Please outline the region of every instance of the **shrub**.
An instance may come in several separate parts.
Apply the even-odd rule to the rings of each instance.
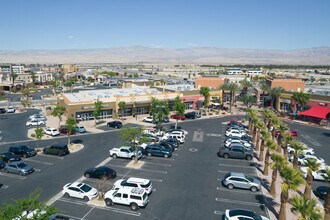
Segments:
[[[34,133],[30,135],[32,136],[31,137],[35,138],[36,136],[36,134]]]
[[[227,113],[223,112],[222,112],[223,115]]]

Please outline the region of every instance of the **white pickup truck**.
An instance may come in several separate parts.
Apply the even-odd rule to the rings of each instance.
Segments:
[[[124,147],[117,148],[113,148],[110,150],[109,151],[110,157],[113,157],[115,160],[117,157],[128,158],[134,160],[136,155],[136,151],[130,146],[122,146]],[[140,150],[138,153],[138,158],[139,160],[142,156],[142,154]]]

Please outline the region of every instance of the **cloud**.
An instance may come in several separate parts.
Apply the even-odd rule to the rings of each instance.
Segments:
[[[75,37],[71,35],[70,36],[69,34],[68,39],[73,39]]]
[[[195,47],[199,45],[192,43],[187,43],[187,45],[191,47]]]

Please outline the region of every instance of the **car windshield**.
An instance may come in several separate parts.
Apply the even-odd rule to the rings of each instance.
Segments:
[[[26,165],[24,162],[21,163],[17,165],[20,169],[21,168],[27,167],[27,163]]]
[[[2,154],[2,155],[7,157],[15,155],[14,154],[10,152],[6,152]]]
[[[165,148],[161,146],[160,148],[163,152],[165,149]]]
[[[85,192],[89,192],[92,188],[88,185],[84,184],[81,188],[81,190],[83,190]]]
[[[253,178],[250,177],[245,175],[245,178],[251,182],[254,182]]]
[[[132,147],[130,147],[129,150],[130,152],[134,152],[134,148]]]
[[[26,146],[24,146],[19,147],[23,150],[28,150],[30,148]]]

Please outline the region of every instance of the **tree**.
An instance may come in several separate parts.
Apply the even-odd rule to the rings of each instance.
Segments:
[[[120,101],[118,104],[118,108],[121,113],[122,121],[123,121],[124,116],[124,112],[126,108],[126,103],[124,101]]]
[[[175,111],[175,113],[177,116],[184,115],[185,110],[186,108],[186,104],[181,102],[181,100],[179,96],[178,96],[175,98],[173,110]],[[179,117],[177,117],[175,127],[176,130],[177,128],[177,126]],[[207,88],[209,87],[205,87],[203,88]],[[205,105],[205,100],[204,102]],[[206,97],[205,95],[204,97]],[[204,99],[206,100],[208,99]]]
[[[259,161],[263,161],[264,159],[264,150],[266,141],[270,138],[270,133],[265,129],[264,128],[261,132],[262,136],[261,149],[260,147]]]
[[[119,131],[120,134],[122,139],[128,144],[135,149],[136,153],[135,160],[136,163],[138,161],[138,157],[139,145],[140,144],[147,142],[146,137],[143,131],[142,127],[133,128],[131,127],[126,127],[128,128],[124,128]]]
[[[52,116],[59,118],[58,129],[60,128],[60,124],[62,120],[62,117],[66,110],[66,108],[61,106],[56,106],[58,107],[55,107],[51,113]]]
[[[243,103],[248,107],[246,108],[250,108],[256,103],[257,99],[253,96],[247,96],[245,93],[242,97],[242,99]]]
[[[298,103],[301,107],[301,109],[305,109],[304,108],[307,104],[309,100],[311,97],[311,95],[306,93],[300,92],[294,92],[292,96],[292,99],[295,100],[296,104],[296,110],[298,110]]]
[[[36,189],[30,194],[28,198],[24,198],[19,200],[14,200],[10,203],[9,204],[5,203],[2,204],[0,215],[0,219],[26,219],[26,215],[32,211],[36,213],[34,214],[33,215],[33,219],[47,219],[53,214],[57,213],[58,209],[53,207],[53,205],[49,206],[47,206],[44,202],[40,202],[39,199],[41,191],[40,189]]]
[[[56,88],[60,86],[60,82],[58,81],[52,81],[51,83],[53,91],[54,97],[56,94]]]
[[[33,71],[30,72],[30,73],[33,84],[35,83],[37,77],[35,72]]]
[[[259,83],[259,87],[262,91],[263,92],[262,105],[264,108],[265,93],[269,91],[270,87],[266,82],[265,80],[261,80]]]
[[[21,102],[21,103],[24,107],[24,110],[26,110],[26,105],[30,106],[32,103],[32,102],[26,99],[22,99]]]
[[[38,128],[34,130],[36,131],[35,132],[37,140],[37,149],[39,146],[39,142],[42,138],[44,136],[43,129],[42,128]]]
[[[224,93],[227,89],[228,91],[229,85],[228,83],[225,83],[219,86],[219,90],[222,91],[222,103],[221,101],[222,105],[222,111],[224,107],[223,98],[224,100]]]
[[[253,84],[246,78],[240,81],[239,82],[243,88],[243,91],[246,96],[247,92],[248,88],[253,86]]]
[[[68,145],[70,145],[70,138],[71,134],[75,133],[74,132],[75,127],[77,126],[76,121],[76,120],[72,118],[68,118],[66,121],[66,128],[68,132],[67,134],[68,136]]]
[[[308,199],[307,197],[303,196],[300,197],[296,195],[294,195],[290,202],[291,206],[292,204],[291,212],[296,213],[294,214],[299,214],[302,216],[297,219],[300,220],[317,220],[322,218],[322,217],[318,209],[316,209],[316,205],[317,203],[315,199]]]
[[[210,88],[208,87],[201,87],[199,93],[200,91],[200,94],[204,96],[204,107],[207,108],[208,106],[208,101],[210,100],[208,100],[210,96]]]
[[[12,87],[13,89],[15,85],[15,81],[18,76],[16,73],[12,72],[8,75],[11,77],[12,81]]]
[[[307,199],[311,199],[311,189],[313,181],[312,171],[318,171],[321,165],[321,164],[316,161],[316,159],[312,158],[307,158],[307,160],[303,165],[308,167],[307,172],[306,181],[306,185],[304,195],[305,195]]]
[[[325,214],[324,219],[326,220],[330,220],[330,188],[328,185],[327,190],[327,194],[324,204],[324,212]],[[326,173],[322,175],[323,179],[328,183],[330,182],[330,169],[326,169]]]
[[[298,167],[298,159],[299,153],[300,155],[303,149],[304,151],[305,147],[303,146],[304,145],[295,141],[292,141],[290,145],[290,147],[294,149],[294,155],[293,166],[296,170]]]
[[[230,111],[231,113],[232,105],[234,103],[235,93],[236,92],[240,90],[238,84],[234,83],[230,84],[229,83],[228,89],[230,92]]]
[[[282,167],[285,163],[286,165],[286,161],[284,157],[277,153],[273,153],[271,157],[271,158],[273,162],[271,163],[270,164],[270,168],[273,170],[272,175],[272,180],[270,188],[270,194],[274,196],[276,195],[276,187],[277,175],[279,167]]]
[[[255,150],[258,151],[259,151],[260,140],[261,130],[264,129],[265,129],[263,122],[258,118],[258,121],[256,125],[255,125],[257,129],[257,138]]]
[[[271,106],[272,108],[275,107],[274,104],[274,100],[277,100],[278,98],[281,94],[282,93],[285,91],[282,87],[277,87],[273,88],[270,88],[269,90],[269,94],[270,94],[272,98],[271,102]]]
[[[295,140],[295,137],[293,136],[289,133],[288,134],[284,134],[283,136],[284,142],[283,149],[284,147],[284,156],[287,160],[288,150],[288,145],[291,144],[292,141]]]
[[[279,220],[286,220],[286,206],[288,202],[289,196],[289,190],[291,189],[295,191],[297,191],[299,186],[305,182],[302,176],[302,172],[301,171],[291,167],[287,165],[281,167],[280,174],[283,179],[283,182],[281,188],[281,197],[280,201],[281,201],[279,216]]]
[[[164,119],[164,116],[168,116],[168,115],[170,111],[167,102],[163,101],[164,102],[159,102],[156,98],[152,98],[151,103],[151,111],[152,113],[153,121],[156,125],[159,130],[161,129],[161,125]]]
[[[266,142],[265,147],[267,147],[267,149],[265,157],[264,169],[263,173],[266,177],[268,175],[269,159],[270,155],[270,151],[272,151],[276,150],[277,146],[275,142],[269,139]]]
[[[73,88],[73,83],[69,80],[67,81],[63,84],[67,87],[71,89],[71,93]]]
[[[94,102],[95,112],[94,110],[93,115],[95,120],[95,124],[96,126],[96,121],[99,116],[100,116],[102,108],[103,108],[103,104],[102,106],[103,102],[98,100]]]
[[[29,89],[25,89],[21,91],[23,95],[24,95],[27,100],[28,98],[29,93],[30,95],[30,90]]]
[[[285,125],[281,123],[280,124],[277,128],[278,132],[279,130],[278,139],[278,143],[277,141],[278,145],[277,152],[280,153],[281,153],[282,141],[282,139],[285,133],[288,129],[289,128]]]

